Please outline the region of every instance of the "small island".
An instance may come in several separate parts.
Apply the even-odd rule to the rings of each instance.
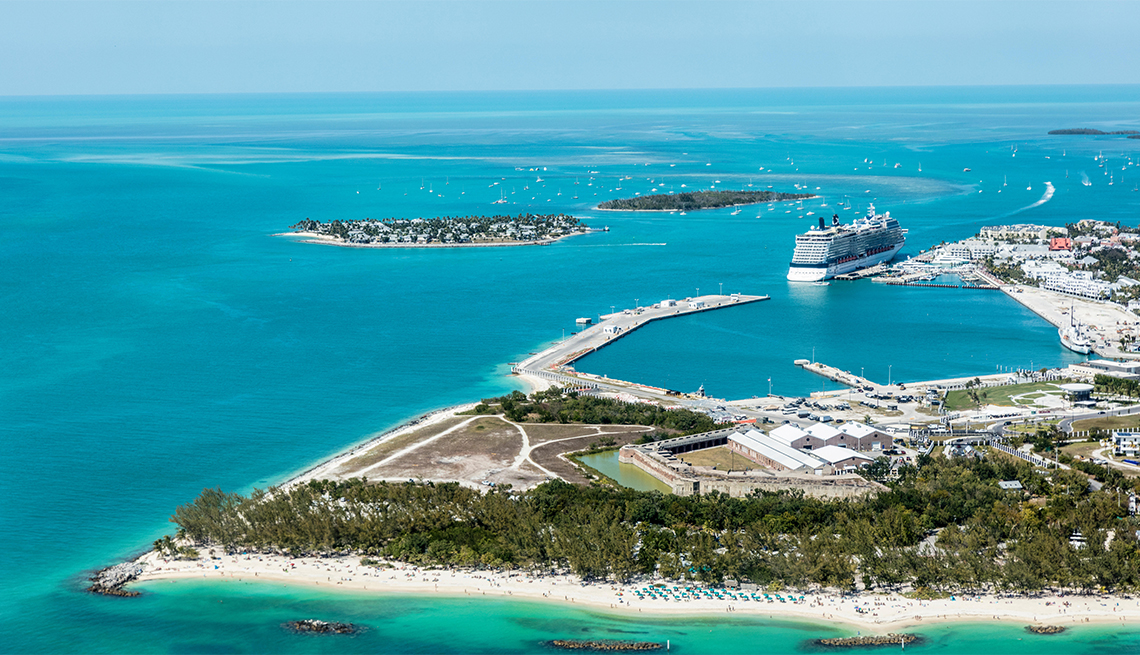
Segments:
[[[659,194],[612,200],[601,203],[597,208],[601,210],[636,211],[687,211],[774,202],[802,200],[817,197],[813,194],[803,194],[762,191],[719,191],[709,190],[671,194]]]
[[[506,215],[401,219],[391,218],[379,220],[369,219],[344,221],[336,220],[325,223],[307,218],[290,227],[294,232],[285,235],[302,237],[304,242],[361,247],[439,247],[545,245],[565,237],[594,231],[575,217],[563,214],[522,214],[513,217]]]
[[[1132,130],[1124,130],[1107,132],[1096,129],[1088,128],[1071,128],[1069,129],[1062,129],[1052,130],[1047,133],[1050,135],[1136,135],[1140,136],[1140,131]],[[1128,138],[1136,138],[1132,136]]]

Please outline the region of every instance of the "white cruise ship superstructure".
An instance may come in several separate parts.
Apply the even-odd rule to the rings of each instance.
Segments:
[[[906,232],[890,214],[876,215],[874,206],[870,205],[866,216],[856,220],[851,224],[840,224],[838,216],[833,216],[831,227],[825,226],[825,219],[821,217],[819,227],[797,236],[795,248],[787,278],[792,281],[815,282],[892,260],[904,244]]]

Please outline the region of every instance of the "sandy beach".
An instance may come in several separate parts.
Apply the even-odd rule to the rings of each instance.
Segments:
[[[1022,624],[1059,625],[1067,626],[1083,623],[1125,623],[1140,619],[1140,600],[1122,597],[1091,595],[1043,596],[1032,598],[984,595],[933,600],[912,600],[896,594],[843,595],[823,592],[800,594],[780,593],[784,601],[776,600],[776,592],[755,592],[762,600],[741,600],[746,594],[737,591],[734,598],[678,598],[669,592],[669,600],[642,598],[636,593],[655,583],[648,581],[626,584],[604,582],[584,583],[575,576],[423,568],[394,561],[380,567],[361,565],[358,556],[288,558],[279,555],[249,554],[211,558],[205,549],[200,560],[167,560],[153,551],[135,560],[145,569],[137,580],[144,582],[185,579],[254,580],[359,591],[423,595],[507,597],[544,602],[581,605],[614,612],[684,615],[739,613],[758,616],[846,624],[862,630],[885,633],[936,622],[953,621],[1010,621]]]

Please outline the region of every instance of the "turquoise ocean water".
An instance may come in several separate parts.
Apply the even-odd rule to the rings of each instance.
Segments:
[[[156,584],[139,600],[95,598],[78,591],[87,572],[137,551],[172,528],[165,517],[208,485],[239,491],[279,482],[314,462],[418,413],[514,389],[505,366],[574,328],[573,320],[634,304],[716,291],[771,294],[769,302],[657,323],[579,363],[582,370],[730,398],[777,393],[808,393],[824,384],[790,363],[807,356],[879,379],[911,380],[1071,362],[1050,326],[996,292],[884,287],[870,282],[804,288],[784,281],[793,235],[848,200],[857,215],[872,201],[911,229],[904,255],[998,222],[1062,223],[1084,217],[1138,223],[1140,170],[1125,165],[1140,143],[1118,137],[1048,137],[1056,127],[1137,128],[1140,87],[701,91],[0,99],[0,326],[1,546],[0,617],[13,627],[0,650],[11,652],[524,652],[553,635],[668,637],[683,652],[791,651],[826,628],[745,620],[640,621],[529,604],[362,597],[262,585]],[[538,249],[360,250],[300,244],[272,235],[298,220],[481,214],[565,210],[610,230]],[[823,196],[803,204],[669,215],[591,211],[598,200],[658,190],[746,187],[792,191],[797,184]],[[1031,640],[1014,627],[958,626],[927,629],[930,651],[968,653],[985,640],[1011,652],[1139,651],[1140,631],[1092,627],[1052,641]],[[373,630],[353,640],[327,641],[284,634],[279,622],[307,616],[366,622]],[[1048,180],[1057,193],[1038,206]]]

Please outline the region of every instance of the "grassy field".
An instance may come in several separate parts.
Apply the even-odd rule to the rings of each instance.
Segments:
[[[1099,443],[1087,442],[1080,442],[1067,445],[1062,447],[1061,451],[1073,456],[1090,457],[1093,451],[1098,449],[1101,447]]]
[[[1028,383],[979,389],[979,393],[984,393],[988,396],[982,400],[982,404],[989,404],[1001,406],[1017,406],[1012,397],[1034,392],[1051,391],[1060,393],[1056,386],[1065,382],[1059,381],[1057,382],[1048,382]],[[967,394],[966,390],[954,390],[947,393],[946,408],[951,411],[955,411],[973,408],[976,406]]]
[[[761,466],[740,455],[736,455],[726,447],[716,447],[707,449],[690,452],[678,456],[679,459],[694,466],[716,466],[717,470],[724,471],[743,471],[762,468]]]
[[[1026,424],[1012,424],[1004,428],[1008,432],[1016,432],[1025,435],[1034,435],[1039,428],[1058,424],[1059,420],[1055,419],[1054,420],[1034,422]]]
[[[1128,416],[1106,416],[1087,419],[1076,421],[1071,425],[1074,430],[1081,431],[1097,429],[1106,430],[1120,430],[1140,427],[1140,415],[1132,415]]]

